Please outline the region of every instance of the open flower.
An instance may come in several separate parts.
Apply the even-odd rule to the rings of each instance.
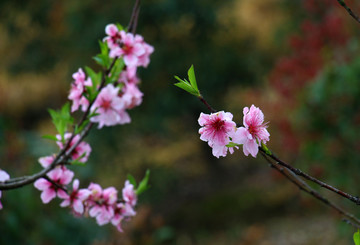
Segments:
[[[112,58],[120,56],[124,58],[124,62],[127,66],[131,67],[135,66],[139,66],[139,57],[140,57],[145,54],[146,50],[145,49],[144,44],[137,41],[132,33],[127,33],[124,31],[120,31],[121,41],[121,47],[116,47],[113,49],[111,49],[109,56]]]
[[[232,140],[235,143],[239,144],[243,144],[243,151],[246,156],[250,154],[255,158],[258,152],[258,147],[263,143],[265,144],[269,139],[270,135],[266,128],[267,128],[267,123],[264,123],[264,115],[259,108],[252,105],[250,108],[246,107],[243,110],[244,117],[243,120],[244,127],[239,127],[236,131],[231,134]]]
[[[124,124],[130,122],[130,118],[125,109],[124,101],[118,96],[119,92],[119,87],[115,88],[112,84],[108,84],[105,88],[102,89],[91,108],[91,112],[95,112],[98,114],[90,119],[93,122],[98,122],[99,124],[98,128],[102,128],[104,126],[112,126],[118,124]]]
[[[61,188],[64,187],[70,183],[74,175],[74,173],[63,166],[60,166],[51,171],[47,174],[48,178],[53,181],[51,182],[44,178],[41,178],[36,181],[35,181],[34,185],[38,190],[42,191],[41,196],[43,203],[48,203],[57,196],[63,199],[67,197],[67,193]]]
[[[76,214],[83,214],[84,210],[84,206],[83,202],[88,198],[91,193],[91,191],[87,189],[80,189],[79,191],[79,181],[80,180],[76,179],[73,182],[73,189],[70,195],[66,195],[66,197],[62,198],[65,200],[59,205],[62,207],[70,206]]]
[[[212,152],[215,157],[219,158],[219,156],[226,156],[228,148],[226,146],[230,141],[229,136],[236,128],[236,124],[232,121],[233,115],[228,112],[220,111],[220,112],[209,114],[211,115],[201,113],[198,121],[201,127],[199,130],[201,140],[208,142],[209,146],[212,147]],[[233,149],[229,148],[230,153],[233,153]]]
[[[97,222],[99,226],[106,224],[110,222],[114,215],[114,206],[117,200],[117,190],[113,187],[109,187],[103,190],[99,184],[91,183],[88,188],[91,192],[87,202],[89,207],[89,214],[91,217],[95,217]]]
[[[129,204],[133,207],[136,205],[137,200],[137,196],[135,192],[134,187],[128,180],[126,180],[125,185],[125,186],[122,191],[123,198],[125,202]]]

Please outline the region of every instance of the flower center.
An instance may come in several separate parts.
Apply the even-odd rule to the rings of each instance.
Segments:
[[[132,53],[133,47],[129,45],[124,45],[122,48],[123,51],[125,55],[128,55]]]
[[[111,101],[109,100],[102,100],[102,102],[101,106],[105,111],[111,108]]]
[[[252,136],[256,136],[257,132],[257,127],[252,125],[249,125],[248,130],[248,131]]]
[[[217,118],[213,123],[212,126],[216,131],[221,131],[225,123],[223,120]]]

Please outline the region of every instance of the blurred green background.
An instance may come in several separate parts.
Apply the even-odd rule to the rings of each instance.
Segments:
[[[133,122],[128,125],[93,130],[87,139],[93,149],[86,167],[72,167],[84,188],[93,180],[104,187],[113,186],[122,189],[127,173],[131,173],[140,181],[147,169],[151,170],[151,188],[140,197],[136,217],[124,226],[125,232],[119,233],[110,225],[98,227],[92,218],[74,218],[67,209],[59,208],[59,199],[43,206],[40,199],[40,192],[29,186],[3,193],[3,209],[0,213],[0,244],[232,244],[242,245],[303,244],[352,244],[353,228],[341,222],[341,217],[317,201],[303,193],[269,167],[262,158],[244,157],[241,150],[226,158],[216,159],[207,144],[199,140],[197,120],[200,112],[208,113],[203,105],[193,97],[173,86],[175,74],[185,78],[187,69],[194,64],[200,90],[214,108],[232,112],[236,121],[241,123],[243,107],[254,104],[262,109],[269,124],[271,139],[269,146],[279,157],[321,179],[356,195],[360,192],[358,182],[360,170],[359,138],[360,112],[360,89],[359,26],[334,0],[296,0],[150,0],[143,1],[137,30],[155,49],[148,68],[139,70],[144,96],[143,105],[129,112]],[[56,152],[57,147],[47,140],[41,139],[41,135],[56,133],[46,109],[56,109],[66,102],[72,73],[87,65],[97,68],[91,57],[98,53],[98,40],[103,39],[105,24],[117,22],[127,26],[134,1],[52,1],[36,0],[30,1],[0,1],[0,136],[0,152],[1,168],[7,170],[11,176],[25,175],[41,170],[37,158]],[[360,211],[355,205],[322,190],[324,194],[360,216]],[[350,1],[350,6],[357,12],[360,6]]]

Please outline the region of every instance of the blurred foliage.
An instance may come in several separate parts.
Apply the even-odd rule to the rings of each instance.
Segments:
[[[151,169],[150,188],[140,199],[137,218],[125,226],[125,234],[120,234],[110,226],[98,227],[92,218],[75,218],[66,210],[59,208],[58,200],[43,206],[39,197],[40,193],[30,186],[3,193],[4,210],[0,211],[0,244],[350,244],[353,231],[309,197],[302,195],[289,183],[266,166],[261,159],[243,158],[241,151],[224,159],[215,159],[207,145],[199,140],[197,120],[199,113],[206,108],[193,97],[175,87],[174,75],[184,78],[191,63],[196,67],[196,77],[200,91],[215,108],[233,112],[236,121],[241,121],[242,107],[254,104],[262,108],[270,126],[271,140],[269,146],[283,158],[327,181],[357,193],[358,151],[357,127],[359,123],[359,70],[357,25],[342,8],[327,1],[326,8],[322,1],[246,0],[150,0],[143,1],[137,30],[155,49],[149,67],[139,71],[142,79],[141,89],[145,95],[142,106],[130,112],[132,124],[93,131],[86,140],[94,147],[89,162],[83,167],[73,167],[83,187],[95,180],[105,187],[112,185],[122,187],[129,172],[139,181],[147,169]],[[56,132],[46,109],[59,109],[66,100],[72,73],[86,65],[98,69],[91,57],[98,53],[98,40],[104,38],[104,26],[111,22],[128,23],[134,1],[26,1],[0,1],[0,88],[0,150],[1,168],[7,169],[11,176],[19,176],[41,170],[36,158],[56,152],[56,147],[40,136]],[[324,37],[332,37],[309,27],[338,31],[346,34],[344,43],[330,42]],[[275,73],[283,59],[293,59],[295,65]],[[284,95],[284,90],[272,83],[275,74],[279,77],[290,94]],[[339,23],[326,18],[327,13],[339,18]],[[309,50],[309,39],[313,45]]]

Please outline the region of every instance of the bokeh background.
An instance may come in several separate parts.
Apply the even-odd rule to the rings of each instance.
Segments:
[[[359,178],[360,168],[360,90],[359,25],[333,0],[143,0],[137,31],[155,48],[149,67],[139,71],[142,80],[141,89],[145,95],[142,105],[130,112],[132,123],[128,125],[93,130],[87,139],[93,148],[89,162],[83,167],[73,167],[84,188],[93,180],[105,187],[112,186],[122,188],[128,172],[140,180],[147,169],[151,170],[151,188],[139,198],[136,218],[124,225],[125,233],[119,233],[110,225],[99,227],[92,218],[75,218],[65,209],[59,208],[59,199],[43,206],[40,199],[40,192],[29,186],[3,193],[4,208],[0,213],[0,244],[173,244],[180,245],[203,244],[251,245],[294,244],[352,244],[353,228],[341,221],[341,217],[327,207],[300,191],[268,166],[262,158],[244,157],[241,150],[226,158],[216,159],[207,144],[199,140],[197,120],[200,112],[207,112],[205,107],[195,98],[175,87],[174,74],[185,78],[187,69],[194,64],[200,90],[214,108],[233,112],[236,121],[241,123],[243,107],[254,104],[262,109],[269,124],[271,139],[269,146],[283,159],[319,178],[356,195],[360,192]],[[127,26],[134,1],[95,1],[2,0],[0,4],[0,154],[1,168],[7,170],[11,176],[25,175],[41,170],[36,159],[57,151],[57,146],[40,136],[56,132],[47,112],[48,108],[56,109],[66,102],[72,73],[86,65],[97,68],[91,57],[98,53],[98,40],[103,39],[105,24],[117,22]],[[324,194],[352,212],[360,216],[360,209],[353,204],[321,189]],[[349,5],[360,14],[360,5],[349,1]]]

